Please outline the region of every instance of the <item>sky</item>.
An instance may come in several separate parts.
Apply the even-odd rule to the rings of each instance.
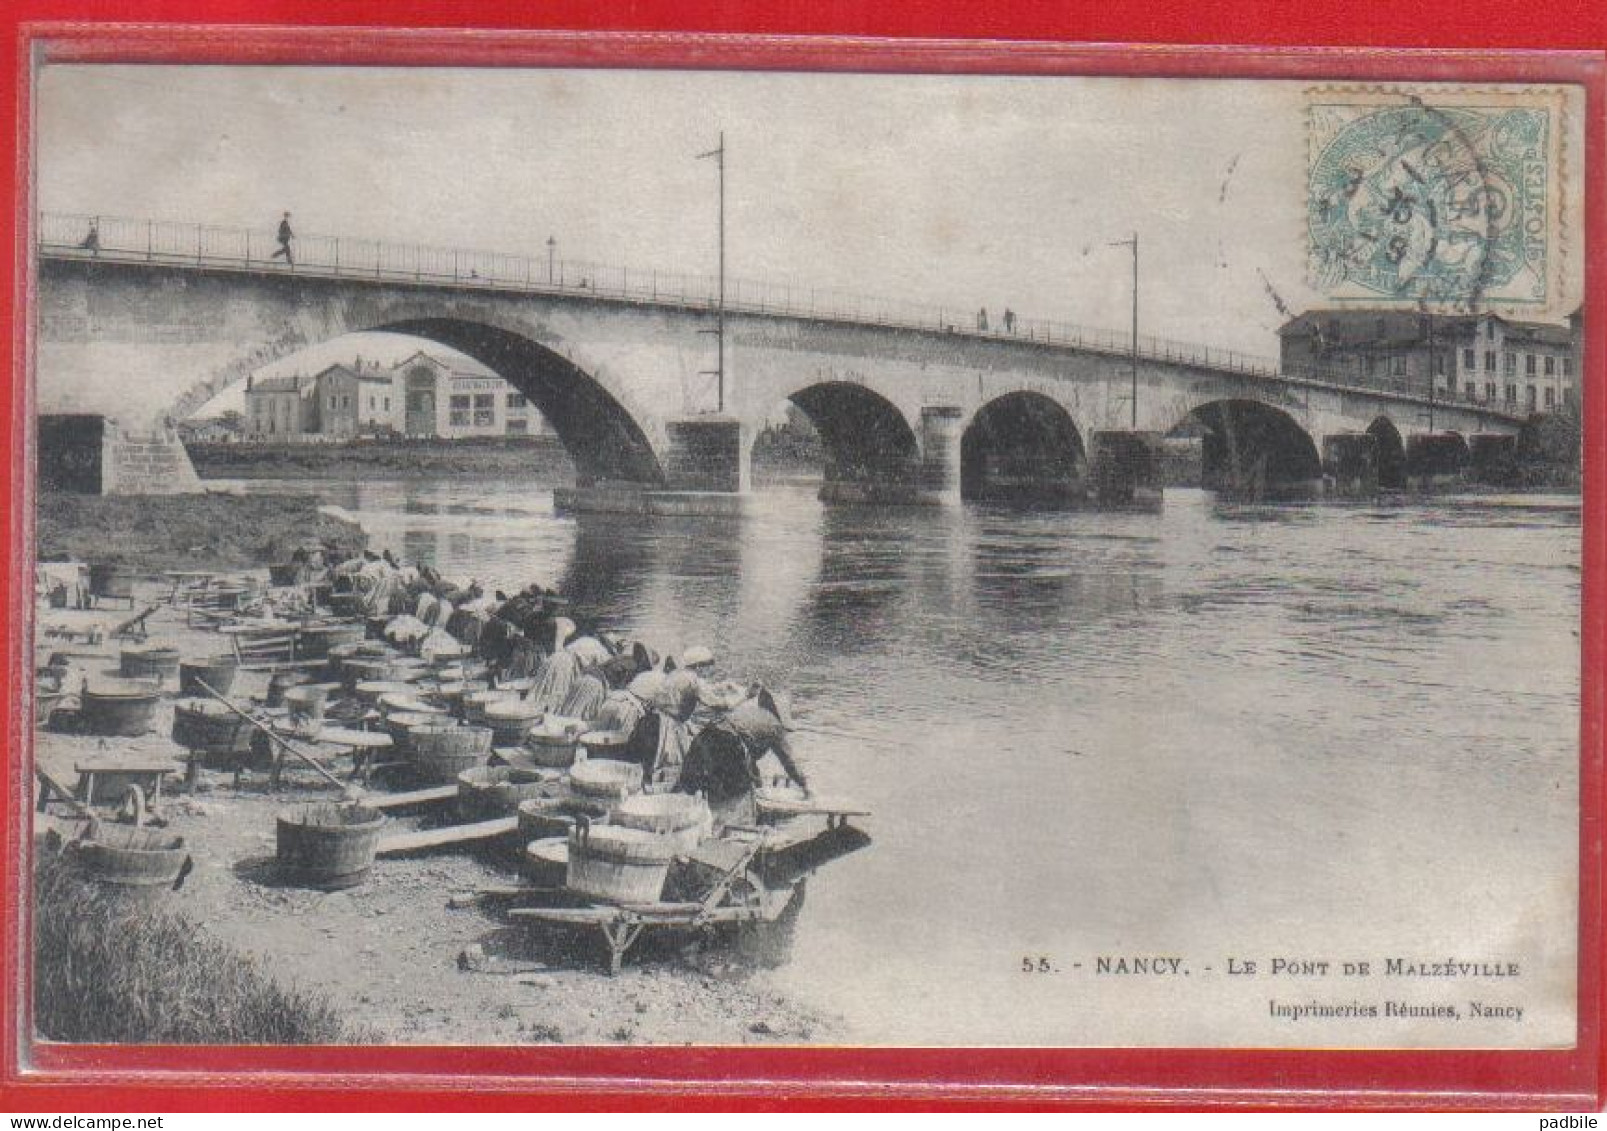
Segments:
[[[974,309],[1126,330],[1132,316],[1132,252],[1112,242],[1139,234],[1140,332],[1275,356],[1277,326],[1319,299],[1306,283],[1304,204],[1307,151],[1302,82],[1057,77],[828,75],[594,70],[46,65],[39,77],[36,200],[42,210],[259,227],[267,244],[282,211],[291,210],[299,236],[315,233],[544,255],[550,236],[560,257],[711,274],[717,266],[716,169],[695,157],[726,138],[729,274]]]
[[[925,301],[1125,329],[1131,316],[1131,252],[1109,244],[1139,231],[1143,331],[1270,353],[1280,319],[1261,276],[1298,298],[1304,267],[1299,228],[1303,138],[1296,85],[1167,80],[423,69],[47,66],[39,79],[37,200],[41,209],[272,228],[288,208],[299,231],[544,254],[549,235],[564,257],[709,273],[717,267],[716,169],[695,157],[726,137],[729,274],[777,280]]]

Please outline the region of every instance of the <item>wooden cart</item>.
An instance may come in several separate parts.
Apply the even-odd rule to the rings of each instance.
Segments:
[[[562,890],[524,889],[518,894],[546,896],[555,906],[513,907],[508,913],[515,919],[552,926],[596,928],[607,948],[610,975],[620,972],[625,954],[649,928],[695,929],[723,924],[776,923],[794,903],[806,878],[825,863],[869,845],[870,837],[847,822],[850,817],[866,815],[863,810],[815,808],[796,810],[781,824],[754,828],[728,828],[722,836],[705,840],[675,862],[669,887],[675,894],[692,897],[651,903],[605,903]],[[824,830],[808,819],[812,816],[825,817]]]

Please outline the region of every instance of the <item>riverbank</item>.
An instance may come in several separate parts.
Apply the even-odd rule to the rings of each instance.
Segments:
[[[216,492],[177,496],[103,496],[41,491],[36,506],[36,541],[38,558],[43,561],[84,561],[123,565],[138,571],[245,569],[289,560],[294,549],[308,541],[329,542],[352,554],[366,546],[367,538],[357,524],[321,511],[317,498],[292,495],[240,495]]]
[[[431,439],[361,440],[338,443],[261,444],[255,443],[193,444],[186,446],[198,473],[204,478],[340,478],[369,473],[389,478],[437,478],[442,476],[535,477],[545,482],[569,483],[574,479],[574,467],[557,436],[544,435],[520,438],[493,437],[450,440]]]
[[[160,811],[168,832],[183,837],[196,865],[181,890],[163,896],[167,909],[184,916],[207,941],[243,956],[293,997],[326,1004],[343,1032],[380,1043],[504,1045],[561,1044],[796,1043],[840,1039],[841,1021],[802,1007],[776,991],[761,957],[696,934],[643,939],[618,977],[610,977],[596,935],[557,935],[520,926],[498,907],[453,897],[521,881],[513,866],[494,850],[462,846],[380,859],[363,885],[337,893],[288,886],[276,875],[276,815],[293,804],[337,797],[311,770],[291,769],[278,793],[269,791],[264,773],[251,772],[237,787],[231,773],[203,769],[193,795],[166,788]],[[174,701],[164,696],[147,735],[110,739],[40,728],[34,750],[38,766],[70,787],[85,759],[110,756],[178,762],[185,752],[169,739]],[[49,627],[110,629],[126,611],[40,610],[41,653],[63,650],[73,662],[66,686],[117,667],[117,645],[65,646],[45,636]],[[165,590],[143,583],[136,588],[135,606],[155,605],[147,644],[175,648],[187,657],[226,651],[217,633],[187,624],[183,611],[159,602]],[[393,813],[387,834],[451,823],[450,810],[421,808]],[[36,820],[36,830],[73,838],[82,826],[59,806]],[[241,700],[266,691],[266,673],[241,673],[230,697]]]

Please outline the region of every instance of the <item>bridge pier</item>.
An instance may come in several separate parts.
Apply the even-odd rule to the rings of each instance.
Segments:
[[[740,423],[736,418],[718,416],[684,418],[666,424],[668,447],[664,461],[666,486],[670,491],[739,493],[743,490],[747,478]]]
[[[749,469],[742,439],[739,419],[714,415],[673,420],[665,424],[668,443],[663,461],[664,485],[629,481],[592,482],[554,489],[555,508],[561,512],[667,516],[739,516],[744,512]]]
[[[1377,438],[1368,432],[1336,434],[1324,437],[1322,459],[1325,492],[1340,498],[1364,498],[1376,495],[1380,488]]]
[[[1406,468],[1409,485],[1421,490],[1428,490],[1459,486],[1465,481],[1469,459],[1469,449],[1464,437],[1457,433],[1420,433],[1408,437]]]
[[[920,445],[922,457],[921,478],[922,493],[934,502],[951,505],[959,503],[961,498],[961,471],[962,409],[957,406],[928,406],[921,409]]]
[[[1092,433],[1090,466],[1095,504],[1102,509],[1160,512],[1163,505],[1164,462],[1162,435],[1156,432],[1101,431]]]

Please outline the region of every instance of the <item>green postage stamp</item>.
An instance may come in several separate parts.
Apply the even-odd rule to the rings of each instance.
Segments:
[[[1561,280],[1566,256],[1564,202],[1579,199],[1562,192],[1568,174],[1566,100],[1561,89],[1424,85],[1410,87],[1324,87],[1308,91],[1307,244],[1312,285],[1331,301],[1470,309],[1492,307],[1544,310],[1561,300]]]

